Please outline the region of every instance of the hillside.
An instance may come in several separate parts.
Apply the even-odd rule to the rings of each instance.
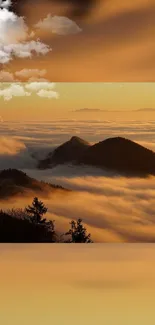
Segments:
[[[91,145],[83,140],[77,137],[73,137],[67,142],[66,142],[60,146],[51,154],[49,154],[47,158],[39,162],[38,168],[48,168],[54,166],[58,164],[71,163],[75,163],[79,165],[88,165],[96,167],[104,168],[116,171],[123,174],[132,175],[142,175],[155,174],[155,153],[152,151],[132,141],[122,137],[116,137],[107,139],[93,145]]]
[[[45,196],[53,191],[59,190],[63,190],[66,191],[68,190],[60,186],[52,184],[44,183],[46,182],[39,181],[30,177],[22,171],[14,169],[8,169],[0,171],[0,199],[4,199],[12,196],[26,194],[30,192],[37,194],[41,194]]]
[[[96,144],[90,147],[78,161],[80,163],[86,164],[98,167],[104,167],[124,173],[130,174],[134,173],[139,174],[155,174],[155,153],[152,151],[130,140],[120,137],[110,138]]]
[[[55,165],[62,164],[70,162],[74,162],[78,160],[83,155],[85,151],[90,145],[89,143],[82,139],[76,136],[73,136],[70,140],[64,143],[55,149],[53,153],[49,153],[48,157],[45,159],[39,162],[38,168],[44,168],[42,169],[50,167],[50,165]]]

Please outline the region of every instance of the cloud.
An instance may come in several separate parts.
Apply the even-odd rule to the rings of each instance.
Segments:
[[[41,70],[37,69],[22,69],[24,70],[17,71],[14,73],[7,71],[4,70],[0,71],[0,81],[3,82],[13,82],[17,81],[18,82],[22,81],[33,82],[35,81],[40,82],[48,82],[48,80],[42,77],[46,74],[46,70],[44,69]]]
[[[7,63],[13,59],[13,57],[24,58],[31,58],[34,54],[34,53],[38,55],[43,55],[47,54],[50,50],[49,46],[43,43],[38,40],[36,41],[32,40],[28,42],[26,42],[6,45],[0,44],[0,63],[4,64]]]
[[[51,14],[48,14],[47,17],[42,20],[39,21],[35,26],[35,27],[40,29],[42,30],[46,30],[49,32],[61,35],[74,34],[76,34],[82,31],[82,30],[75,22],[68,18],[67,17],[55,16],[52,17]]]
[[[24,84],[20,83],[12,83],[12,84],[2,88],[1,90],[0,88],[0,97],[3,97],[4,100],[7,101],[11,100],[13,97],[18,97],[31,96],[33,92],[34,93],[38,96],[40,97],[51,98],[56,98],[56,100],[59,96],[58,92],[56,90],[52,90],[55,86],[55,84],[53,83],[45,82],[41,81],[43,82],[32,82]]]
[[[7,1],[0,0],[0,8],[9,8],[11,4],[11,0],[5,0]]]
[[[27,39],[28,35],[28,28],[24,21],[23,17],[19,17],[17,16],[12,12],[11,12],[6,8],[2,9],[0,9],[0,41],[3,45],[7,45],[11,43],[16,43],[22,40],[22,41]]]
[[[76,131],[87,140],[91,139],[94,143],[98,135],[100,140],[107,136],[111,136],[117,132],[121,135],[125,133],[134,141],[139,136],[140,141],[146,141],[150,146],[154,142],[155,124],[154,120],[150,121],[115,121],[76,121],[54,120],[50,122],[23,122],[18,123],[4,122],[1,126],[0,151],[0,169],[10,167],[23,169],[31,177],[62,185],[75,191],[65,195],[57,195],[45,200],[45,203],[48,207],[48,217],[56,220],[57,229],[63,232],[67,230],[69,221],[81,217],[95,242],[155,242],[155,225],[154,214],[155,192],[155,177],[143,178],[127,178],[109,174],[105,170],[83,167],[63,166],[59,166],[53,169],[40,171],[35,168],[37,160],[31,157],[41,158],[48,154],[56,146],[64,141],[69,139],[71,133]],[[16,206],[26,206],[29,202],[17,200]],[[11,207],[13,203],[7,201],[6,208]]]
[[[95,6],[96,4],[96,0],[87,0],[83,1],[79,0],[71,0],[73,1],[67,0],[69,1],[63,0],[54,0],[50,1],[44,1],[43,4],[46,8],[47,4],[49,10],[54,10],[56,3],[56,9],[57,7],[64,10],[65,10],[65,14],[67,15],[67,14],[73,18],[82,18],[86,15],[88,15]],[[25,8],[31,8],[29,7],[29,3],[27,0],[23,0],[22,2],[19,1],[15,2],[14,7],[14,11],[20,13],[20,15],[25,15]],[[42,2],[38,3],[42,6]],[[101,1],[104,2],[104,0]],[[41,10],[40,7],[39,10]],[[66,5],[67,2],[67,7]],[[28,17],[28,12],[27,15]]]
[[[46,69],[38,70],[40,69],[23,69],[19,71],[17,71],[16,70],[15,75],[20,78],[24,78],[28,79],[33,78],[40,78],[46,75],[47,72]]]
[[[28,92],[24,89],[24,86],[17,84],[12,84],[8,87],[3,89],[0,89],[0,97],[3,97],[5,101],[9,101],[10,100],[14,97],[18,97],[29,96],[32,94]]]
[[[31,83],[27,83],[25,86],[26,89],[32,92],[36,92],[36,94],[40,97],[52,99],[51,98],[59,99],[59,95],[57,91],[53,90],[55,87],[55,83],[45,82],[29,82]]]
[[[55,91],[43,89],[42,89],[38,91],[37,94],[39,97],[51,98],[55,98],[58,99],[59,98],[59,94]]]
[[[4,136],[0,136],[0,156],[5,155],[9,155],[7,156],[18,154],[18,153],[26,148],[24,144],[20,141],[12,138],[13,137],[6,136],[8,137]]]
[[[8,9],[11,3],[10,0],[6,2],[0,3],[0,59],[0,63],[5,64],[11,61],[14,57],[23,58],[31,58],[33,54],[41,55],[45,55],[51,50],[48,45],[42,43],[39,39],[35,40],[30,40],[34,36],[34,32],[29,33],[29,29],[25,22],[23,17],[19,17]]]
[[[14,78],[14,77],[13,73],[11,73],[7,71],[3,71],[5,70],[1,71],[0,72],[0,81],[3,82],[11,82],[15,81]]]
[[[43,89],[46,90],[51,90],[55,87],[55,83],[49,82],[30,82],[32,83],[27,83],[25,86],[26,89],[32,91],[38,91]]]
[[[20,169],[25,168],[25,166],[30,169],[36,167],[36,163],[35,159],[31,156],[31,152],[26,146],[23,141],[14,138],[10,136],[6,135],[7,136],[0,136],[0,169],[12,168],[16,168]]]

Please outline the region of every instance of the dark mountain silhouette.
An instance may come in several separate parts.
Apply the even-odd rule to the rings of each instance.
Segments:
[[[131,174],[129,173],[142,174],[155,174],[155,153],[152,151],[130,140],[120,137],[110,138],[96,144],[92,146],[86,151],[81,160],[80,158],[78,162],[94,166],[104,167],[124,173]]]
[[[134,111],[140,112],[144,112],[147,111],[145,112],[149,111],[154,112],[155,110],[155,108],[140,108],[142,109],[138,109]]]
[[[57,148],[51,153],[49,154],[47,158],[39,162],[39,168],[47,168],[52,164],[53,166],[59,164],[64,164],[64,163],[77,161],[84,153],[86,149],[90,146],[90,144],[84,140],[76,136],[73,136],[70,140],[66,142]]]
[[[43,196],[46,195],[52,191],[57,190],[67,190],[60,186],[52,184],[49,184],[42,181],[39,181],[35,179],[30,177],[25,173],[19,170],[13,169],[8,169],[0,171],[0,199],[4,199],[9,197],[11,196],[25,194],[30,192],[39,193],[43,195]]]
[[[95,144],[91,146],[83,140],[75,137],[74,136],[71,140],[58,147],[51,156],[49,154],[48,158],[39,163],[39,167],[46,168],[53,164],[62,164],[68,162],[75,163],[79,165],[84,164],[116,171],[123,174],[132,175],[142,176],[150,174],[155,174],[155,153],[152,151],[130,140],[126,139],[122,137],[118,137],[110,138]]]

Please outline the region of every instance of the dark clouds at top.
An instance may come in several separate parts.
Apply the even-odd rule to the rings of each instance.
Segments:
[[[128,1],[112,0],[11,0],[14,13],[25,18],[25,22],[30,31],[35,32],[30,35],[39,39],[52,49],[42,57],[34,55],[31,61],[29,56],[23,56],[16,55],[16,61],[14,58],[9,67],[12,73],[25,69],[47,69],[46,79],[52,82],[150,82],[154,81],[155,71],[155,44],[154,40],[155,24],[155,11],[154,0],[132,0]],[[79,28],[76,33],[69,31],[65,33],[64,21],[64,17],[72,20]],[[58,21],[62,23],[61,27],[62,34],[58,31],[56,27],[51,27],[55,20],[55,16],[59,16]],[[6,75],[2,80],[6,81]],[[3,59],[5,61],[5,54]]]
[[[84,17],[89,14],[90,11],[94,9],[93,8],[96,4],[96,0],[47,0],[48,5],[51,6],[57,4],[63,6],[68,6],[68,11],[66,14],[71,18],[80,18]],[[42,4],[43,4],[43,0],[37,0],[39,1],[32,0],[34,1],[26,0],[12,0],[12,11],[18,15],[24,15],[25,17],[25,9],[24,9],[26,5],[35,5],[36,7]]]

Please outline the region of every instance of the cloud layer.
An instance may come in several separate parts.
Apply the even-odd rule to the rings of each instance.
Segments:
[[[36,169],[37,160],[43,158],[59,144],[68,139],[72,135],[76,133],[87,140],[94,142],[117,134],[125,136],[140,143],[144,143],[155,150],[154,135],[154,121],[106,121],[102,122],[92,121],[59,121],[39,123],[39,122],[26,123],[4,122],[1,124],[0,153],[0,169],[9,167],[23,169],[27,174],[40,180],[62,185],[74,191],[66,195],[53,195],[50,199],[44,200],[48,208],[48,216],[52,219],[56,220],[57,227],[61,232],[66,231],[68,226],[68,222],[72,219],[82,218],[87,228],[95,242],[155,242],[155,221],[154,217],[155,209],[155,177],[145,178],[130,178],[120,177],[106,171],[85,166],[85,168],[69,166],[59,166],[51,170],[40,171]],[[13,206],[26,206],[32,198],[13,201],[7,201],[7,208]],[[5,203],[0,205],[5,208]]]

